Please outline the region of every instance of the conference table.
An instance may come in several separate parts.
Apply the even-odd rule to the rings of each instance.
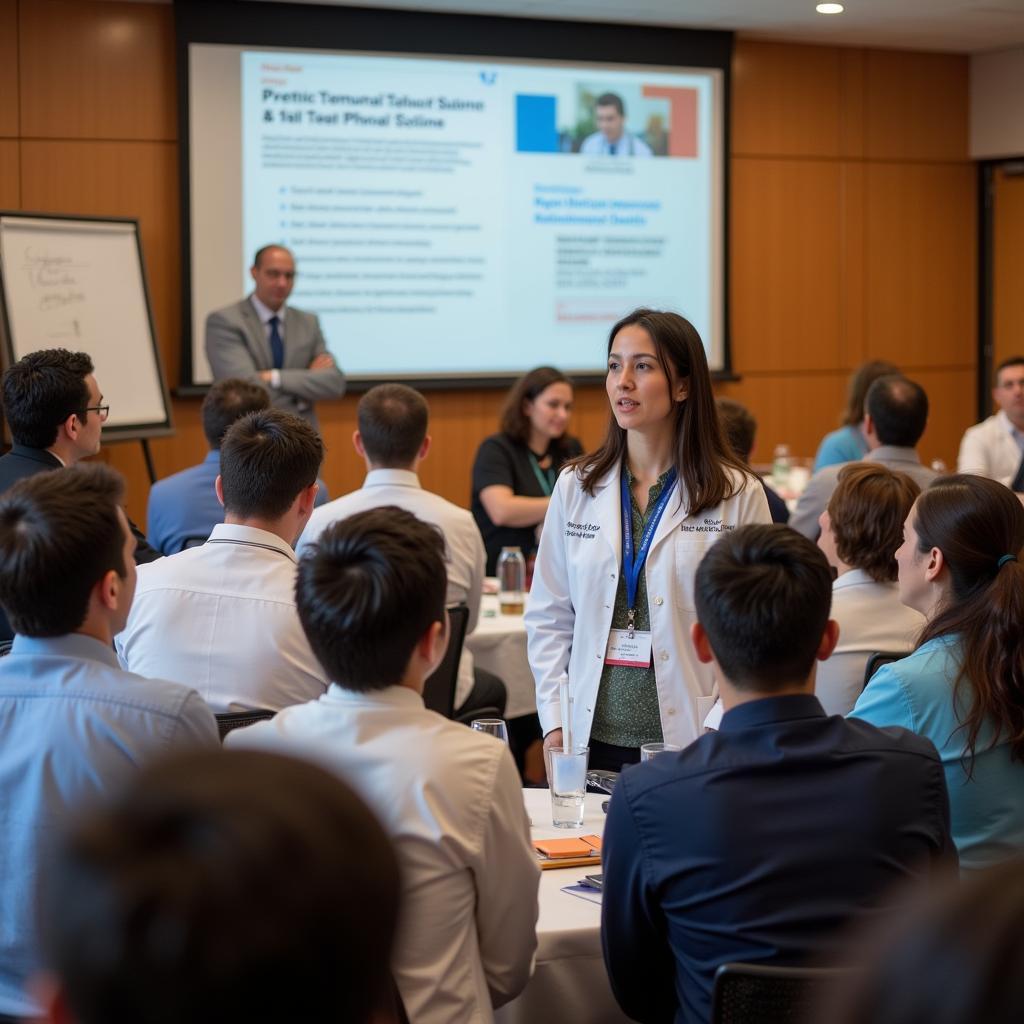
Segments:
[[[541,872],[539,895],[538,944],[534,974],[524,990],[516,999],[496,1011],[496,1024],[624,1024],[629,1020],[618,1007],[613,997],[602,957],[600,939],[600,905],[561,891],[564,886],[573,885],[586,874],[599,872],[599,865],[592,867],[563,868]],[[603,833],[605,816],[600,804],[608,797],[597,794],[587,794],[583,828],[576,830],[554,828],[551,822],[550,792],[546,789],[523,790],[524,802],[531,821],[533,838],[562,838]]]
[[[536,713],[535,685],[527,657],[525,628],[522,615],[506,615],[501,613],[497,595],[485,593],[481,600],[481,609],[476,628],[465,640],[465,645],[472,653],[477,666],[498,676],[505,684],[508,694],[506,719]]]

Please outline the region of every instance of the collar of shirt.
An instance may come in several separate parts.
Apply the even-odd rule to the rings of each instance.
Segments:
[[[293,549],[289,544],[276,534],[257,528],[233,524],[216,524],[207,543],[214,542],[224,542],[240,544],[244,544],[273,549],[285,555],[293,562],[297,563],[297,558]]]
[[[878,581],[873,579],[865,569],[853,568],[835,579],[833,582],[833,591],[849,587],[866,584],[875,584],[886,585],[887,581]]]
[[[404,486],[422,489],[418,476],[415,472],[409,470],[384,468],[369,471],[364,481],[363,488],[379,486]]]
[[[1024,451],[1024,432],[1020,431],[1010,420],[1005,411],[1001,410],[997,413],[997,420],[1004,431],[1009,434],[1019,447]]]
[[[52,656],[94,660],[115,669],[120,668],[114,649],[91,636],[80,633],[71,633],[63,636],[43,638],[31,637],[19,634],[15,636],[10,654],[37,656]]]
[[[920,460],[914,447],[887,445],[882,445],[864,455],[864,461],[890,463],[903,462],[921,466]]]
[[[816,696],[809,694],[794,694],[774,697],[768,696],[739,705],[725,712],[719,727],[720,733],[737,732],[749,728],[786,721],[819,717],[825,717],[825,712]]]
[[[374,706],[382,708],[425,710],[422,695],[405,686],[393,685],[385,688],[366,691],[352,691],[332,682],[322,700],[346,706]]]
[[[286,312],[286,304],[282,304],[279,310],[273,311],[258,299],[255,293],[250,295],[250,300],[262,324],[266,327],[272,317],[277,316],[279,320],[279,331],[283,337]]]
[[[219,464],[220,457],[220,453],[219,449],[213,449],[207,453],[203,461],[205,464],[215,463]]]

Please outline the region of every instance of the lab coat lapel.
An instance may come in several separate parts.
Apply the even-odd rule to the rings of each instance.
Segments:
[[[595,485],[593,506],[596,522],[600,524],[604,542],[611,548],[615,565],[621,566],[621,541],[622,537],[621,518],[620,475],[618,470],[613,469],[604,475]]]
[[[655,532],[651,546],[652,551],[657,548],[662,541],[673,534],[688,517],[688,504],[686,500],[680,501],[680,496],[684,485],[681,480],[677,480],[667,506]]]

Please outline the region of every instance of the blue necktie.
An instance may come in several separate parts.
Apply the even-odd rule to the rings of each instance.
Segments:
[[[283,341],[278,328],[279,322],[279,317],[275,315],[269,319],[270,331],[270,344],[274,369],[282,369],[284,360],[284,350]]]
[[[609,143],[609,155],[616,155],[617,151],[617,143]]]

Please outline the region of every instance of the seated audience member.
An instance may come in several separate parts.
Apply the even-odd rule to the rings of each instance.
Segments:
[[[640,1021],[708,1021],[714,972],[727,961],[793,965],[812,958],[835,965],[848,961],[843,927],[863,915],[893,912],[901,898],[889,892],[900,882],[910,893],[956,871],[942,767],[931,743],[903,729],[881,730],[825,713],[814,695],[815,661],[828,657],[836,642],[837,626],[828,618],[832,577],[824,555],[808,540],[779,525],[748,525],[726,534],[707,552],[696,573],[693,641],[699,658],[714,665],[725,709],[719,731],[706,733],[679,753],[666,754],[623,772],[616,786],[604,832],[602,942],[613,990],[624,1013]]]
[[[881,464],[908,475],[921,487],[926,487],[937,474],[921,462],[915,449],[927,425],[928,401],[926,393],[917,383],[900,376],[891,375],[879,378],[870,386],[866,397],[863,431],[870,449],[862,461]],[[834,464],[814,473],[800,497],[788,525],[813,540],[818,537],[820,516],[835,488],[842,465]]]
[[[903,524],[921,489],[909,477],[879,464],[851,463],[840,469],[837,487],[820,519],[821,533],[817,544],[838,574],[832,585],[832,617],[839,625],[839,639],[833,654],[818,667],[815,692],[827,714],[847,715],[862,692],[867,661],[872,652],[910,652],[924,624],[923,616],[900,601],[894,552],[902,542]]]
[[[60,842],[42,894],[42,939],[48,972],[37,980],[48,1024],[167,1024],[249,1024],[254,1021],[383,1024],[396,1020],[388,966],[398,913],[399,872],[391,843],[372,814],[347,786],[314,765],[268,754],[219,752],[171,759],[145,771],[108,806],[92,811]]]
[[[756,436],[757,422],[747,408],[740,403],[726,398],[717,398],[716,404],[723,429],[732,448],[743,463],[749,466]],[[789,511],[785,502],[777,492],[761,480],[768,503],[772,522],[785,524],[789,518]]]
[[[148,502],[147,532],[151,543],[165,555],[173,554],[207,539],[215,526],[224,521],[224,511],[215,491],[215,480],[219,473],[220,447],[227,429],[243,415],[271,407],[269,392],[260,384],[236,378],[217,381],[209,389],[202,404],[203,429],[210,448],[203,462],[158,481],[151,487]],[[327,501],[327,493],[321,480],[316,499],[317,506]]]
[[[296,549],[300,556],[328,525],[363,510],[388,505],[403,508],[439,529],[445,539],[448,589],[446,599],[449,604],[466,603],[469,612],[467,633],[475,629],[479,615],[485,557],[481,536],[471,513],[422,488],[416,471],[430,449],[427,403],[419,392],[402,384],[386,384],[372,388],[360,399],[357,410],[358,428],[353,437],[354,448],[366,464],[367,474],[362,488],[336,499],[312,514]],[[497,706],[503,715],[507,697],[504,684],[494,675],[474,668],[471,652],[463,648],[455,696],[455,709],[469,711],[476,707]]]
[[[894,925],[865,932],[862,944],[866,968],[835,988],[815,1020],[836,1024],[1006,1024],[1021,1020],[1024,996],[1024,860],[1016,859],[981,873],[959,885],[948,886],[939,897],[920,901]]]
[[[872,383],[879,377],[899,374],[898,368],[887,362],[875,360],[861,365],[849,378],[847,393],[847,405],[842,417],[841,426],[824,437],[819,446],[813,465],[813,473],[830,465],[860,460],[870,450],[868,441],[862,430],[865,411],[864,404],[867,392]]]
[[[296,557],[293,546],[312,512],[324,447],[318,434],[305,420],[272,408],[240,417],[228,430],[221,445],[216,491],[225,508],[225,523],[216,526],[206,543],[169,557],[141,571],[133,611],[116,643],[120,663],[134,672],[179,680],[195,687],[216,713],[260,708],[274,710],[321,695],[328,682],[302,631],[295,605]]]
[[[964,872],[987,867],[1024,851],[1024,567],[1019,562],[1024,544],[1024,507],[1005,486],[979,476],[955,475],[937,480],[918,497],[906,522],[903,544],[897,551],[900,599],[928,619],[911,656],[880,668],[860,697],[851,714],[879,726],[901,725],[931,740],[938,749],[945,771],[951,809],[952,831]]]
[[[101,464],[42,474],[17,483],[0,496],[0,601],[17,633],[10,655],[0,658],[0,803],[4,810],[0,846],[3,882],[0,886],[0,1015],[34,1015],[39,1011],[25,991],[25,982],[38,965],[34,891],[52,836],[84,802],[105,796],[143,763],[180,749],[219,745],[215,718],[194,691],[172,682],[142,678],[119,669],[112,647],[112,636],[124,626],[135,588],[134,541],[122,509],[123,483],[118,473]]]
[[[985,476],[996,480],[1018,491],[1024,491],[1024,410],[1024,356],[1014,356],[1003,361],[997,368],[992,394],[999,411],[966,431],[960,445],[957,467],[959,473]]]
[[[393,839],[402,871],[403,913],[392,969],[412,1024],[493,1021],[492,1008],[516,996],[529,978],[536,942],[538,872],[517,772],[506,745],[424,709],[421,688],[443,657],[446,641],[444,541],[438,529],[393,506],[365,511],[329,526],[302,558],[296,592],[302,626],[333,684],[319,700],[283,710],[272,720],[230,733],[227,746],[270,750],[310,758],[339,774],[366,800]]]

